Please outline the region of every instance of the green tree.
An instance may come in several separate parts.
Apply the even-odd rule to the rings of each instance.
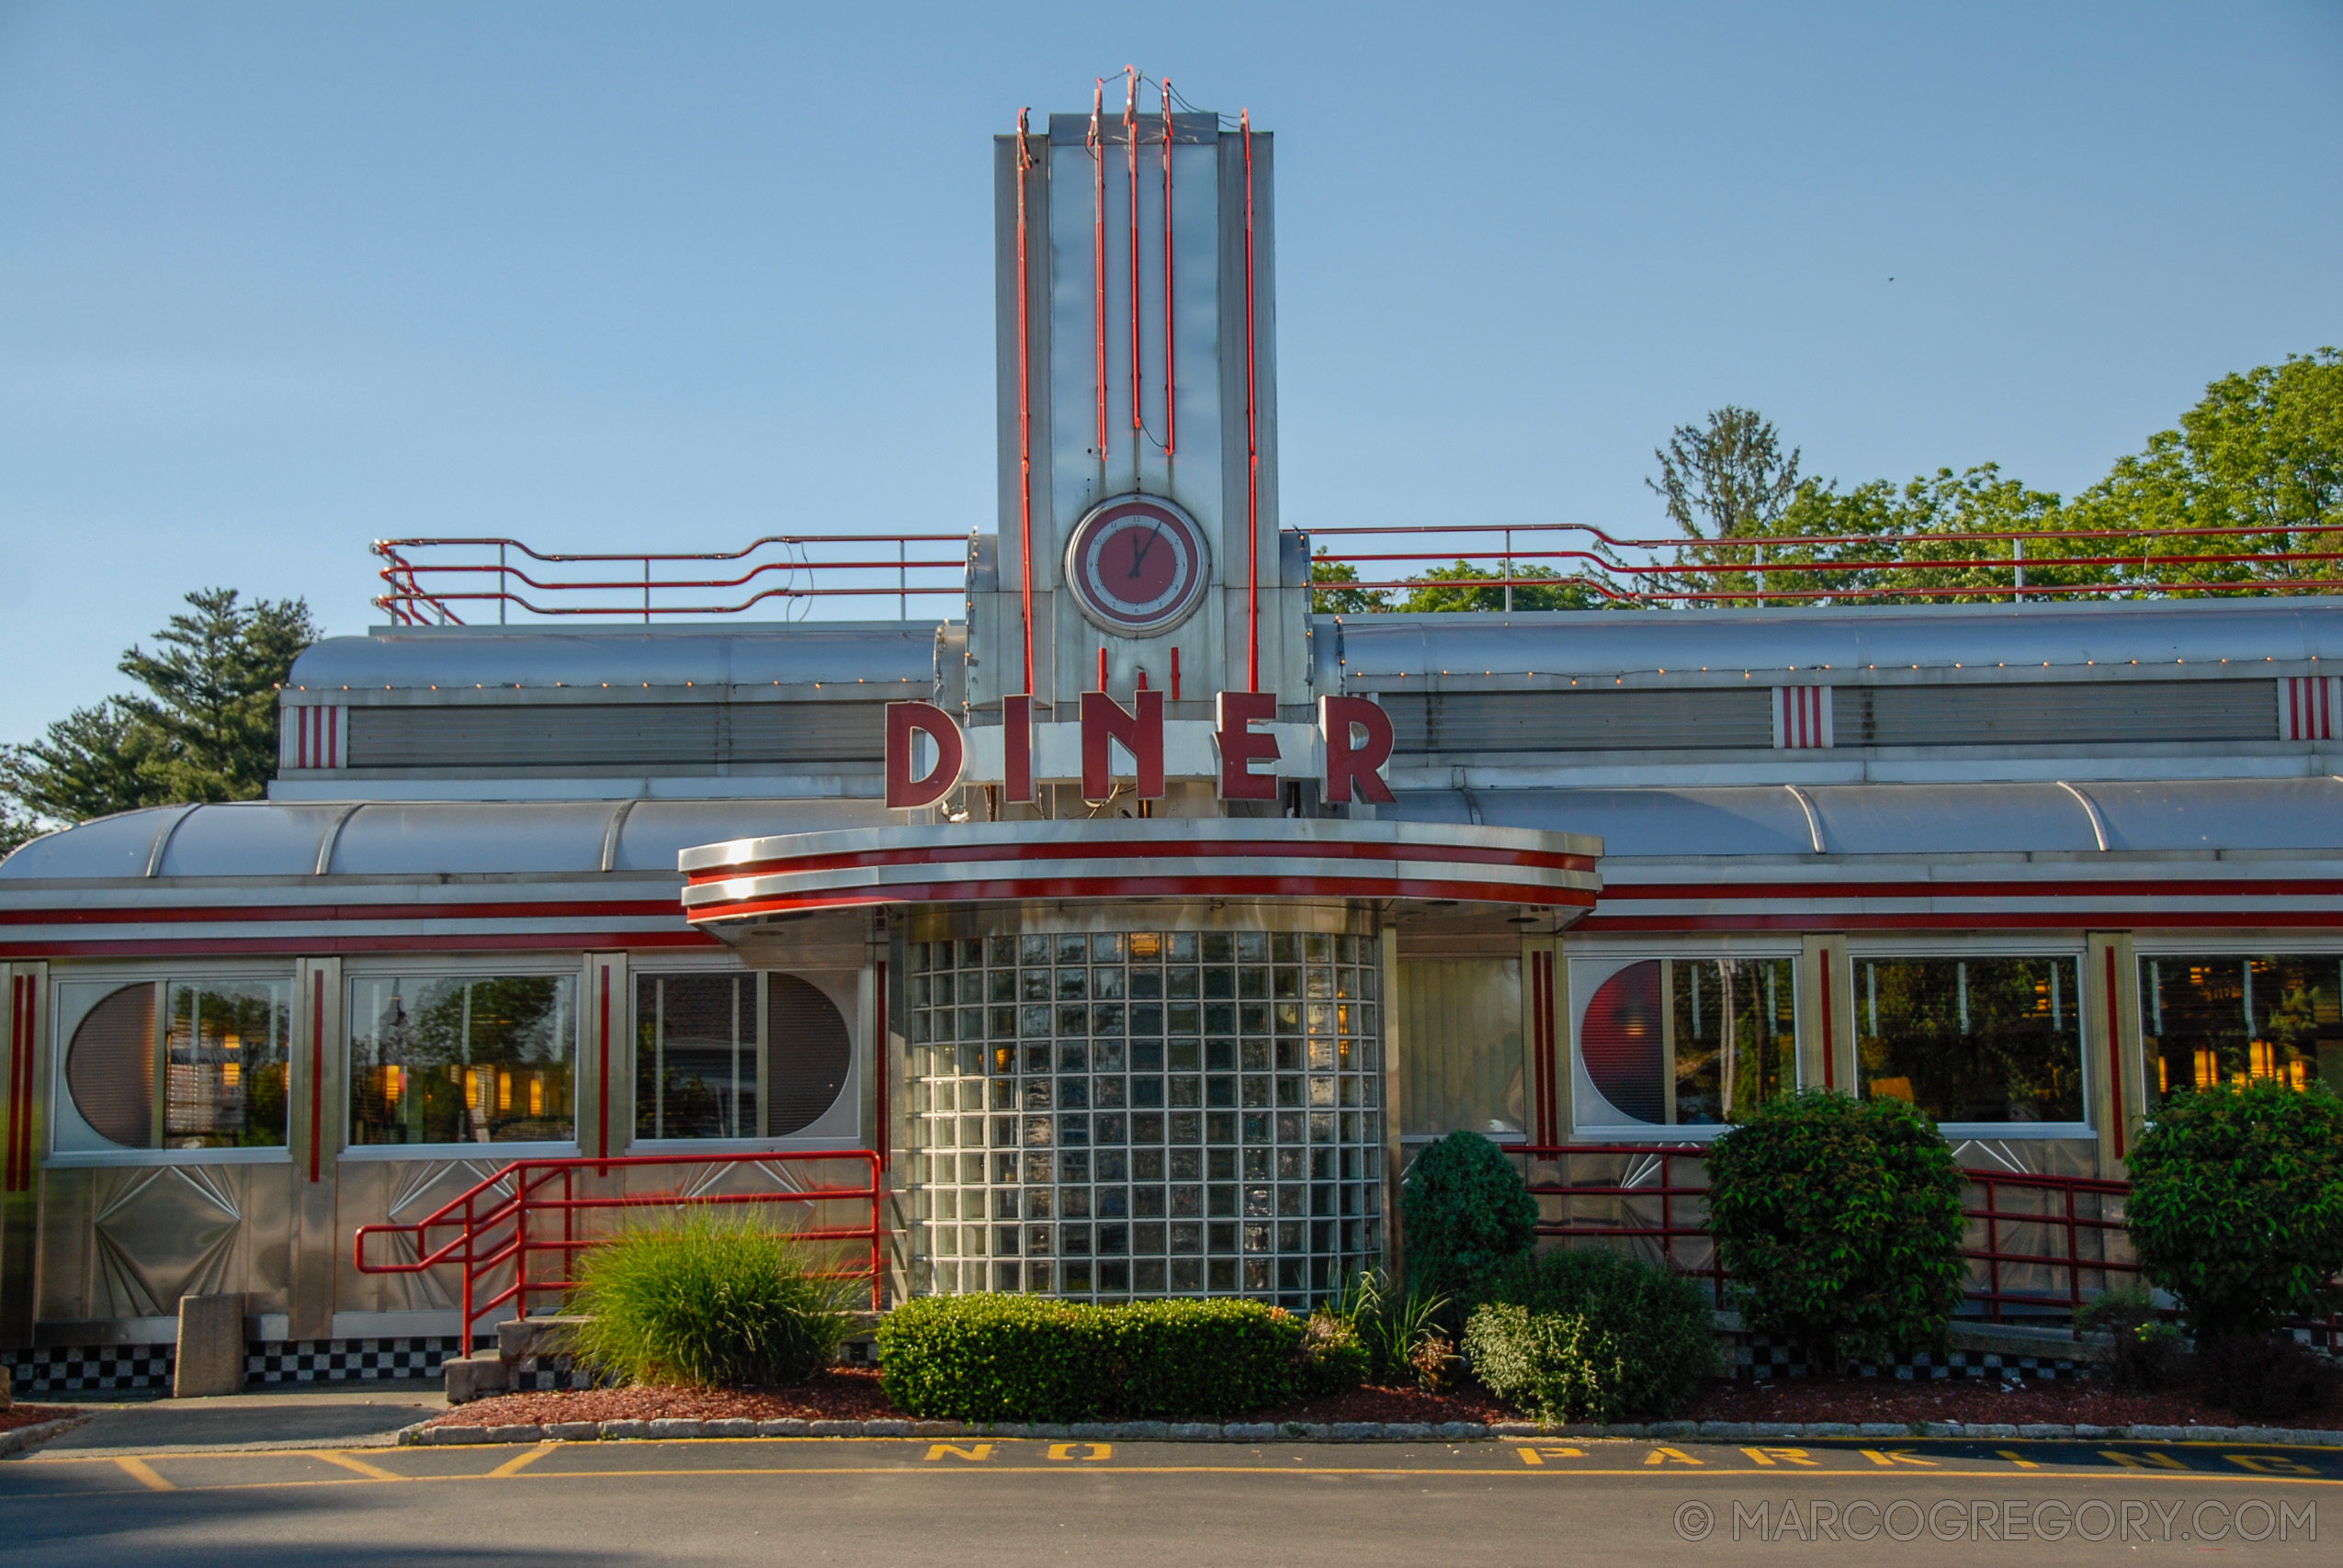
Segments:
[[[153,804],[258,799],[276,771],[277,691],[300,653],[320,632],[301,600],[241,602],[236,590],[210,589],[187,594],[187,612],[175,615],[155,637],[153,652],[134,645],[118,665],[144,689],[142,694],[109,699],[52,723],[41,739],[0,755],[0,794],[39,818],[67,823]]]
[[[1388,594],[1380,591],[1338,586],[1313,589],[1313,611],[1318,614],[1355,615],[1383,612],[1391,609]],[[1322,548],[1311,560],[1311,580],[1314,584],[1354,584],[1360,581],[1356,569],[1348,563],[1326,559]]]
[[[2343,353],[2327,347],[2215,380],[2174,429],[2151,435],[2144,453],[2120,459],[2107,478],[2077,498],[2069,511],[2073,527],[2137,530],[2162,527],[2247,527],[2266,532],[2158,541],[2159,553],[2199,555],[2296,552],[2343,548]],[[2131,580],[2198,583],[2266,582],[2273,592],[2302,581],[2330,581],[2340,575],[2332,562],[2205,562],[2176,567],[2144,564],[2128,571]]]
[[[1396,607],[1401,612],[1414,614],[1461,611],[1506,611],[1508,596],[1501,571],[1459,559],[1453,566],[1434,568],[1409,581],[1414,585]],[[1578,578],[1565,578],[1556,570],[1540,564],[1514,565],[1511,608],[1515,611],[1578,610],[1602,608],[1609,601],[1599,591]],[[1524,583],[1522,579],[1537,579],[1537,583]]]
[[[1777,428],[1756,411],[1730,404],[1709,412],[1705,425],[1683,424],[1675,428],[1665,446],[1654,450],[1661,470],[1645,482],[1661,499],[1670,521],[1688,538],[1705,541],[1760,539],[1785,531],[1783,515],[1801,489],[1798,448],[1783,453]],[[1649,579],[1645,587],[1673,592],[1752,593],[1760,604],[1773,576],[1801,577],[1805,574],[1703,571]],[[1680,553],[1680,558],[1705,567],[1769,565],[1775,558],[1767,547],[1700,544]]]

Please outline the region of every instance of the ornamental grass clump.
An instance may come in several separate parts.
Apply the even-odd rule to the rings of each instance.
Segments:
[[[1883,1359],[1899,1350],[1938,1346],[1964,1297],[1964,1177],[1934,1121],[1907,1102],[1883,1096],[1860,1100],[1831,1090],[1815,1089],[1773,1099],[1712,1145],[1708,1158],[1710,1219],[1720,1256],[1749,1327],[1846,1361]]]
[[[860,1282],[822,1277],[821,1260],[788,1235],[759,1227],[753,1216],[723,1216],[694,1209],[661,1224],[640,1225],[583,1254],[572,1309],[585,1318],[572,1335],[572,1351],[579,1362],[606,1379],[648,1384],[679,1384],[699,1388],[777,1386],[801,1382],[832,1363],[854,1325],[853,1305],[863,1296]]]

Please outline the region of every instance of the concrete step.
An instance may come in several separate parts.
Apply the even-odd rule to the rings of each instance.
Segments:
[[[442,1363],[447,1404],[458,1404],[492,1394],[510,1391],[513,1383],[513,1366],[496,1352],[480,1351],[466,1356],[447,1358]]]
[[[577,1315],[550,1315],[505,1321],[497,1325],[498,1353],[508,1364],[534,1357],[546,1357],[567,1352],[570,1335],[590,1319]]]

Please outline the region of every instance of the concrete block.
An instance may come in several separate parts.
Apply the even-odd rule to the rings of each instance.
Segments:
[[[713,1438],[752,1438],[757,1435],[758,1422],[752,1418],[736,1417],[709,1419],[703,1422],[704,1436]]]
[[[476,1426],[451,1426],[428,1428],[426,1436],[435,1446],[481,1444],[491,1441],[487,1428]]]
[[[534,1423],[494,1426],[486,1428],[489,1441],[494,1443],[534,1443],[539,1441],[544,1434],[539,1425]]]
[[[1408,1441],[1430,1439],[1433,1435],[1433,1427],[1427,1423],[1385,1423],[1382,1435],[1385,1439]]]
[[[1178,1423],[1171,1425],[1170,1433],[1172,1439],[1184,1441],[1212,1440],[1224,1435],[1221,1426],[1210,1423]]]
[[[696,1418],[652,1418],[649,1423],[650,1436],[655,1438],[696,1438],[704,1435],[704,1422]]]
[[[1489,1436],[1489,1427],[1483,1423],[1453,1421],[1441,1424],[1436,1429],[1436,1437],[1447,1440],[1477,1439]]]
[[[458,1404],[509,1391],[512,1385],[512,1367],[494,1353],[483,1351],[462,1357],[449,1357],[443,1361],[446,1397],[450,1404]]]
[[[1860,1436],[1876,1438],[1898,1438],[1911,1435],[1908,1424],[1869,1422],[1859,1424],[1858,1430]]]
[[[1229,1440],[1245,1441],[1263,1441],[1274,1439],[1279,1430],[1273,1423],[1228,1423],[1222,1429],[1223,1436]]]
[[[2016,1438],[2020,1435],[2017,1425],[2005,1423],[1972,1423],[1967,1426],[1966,1436],[1973,1438]]]
[[[839,1420],[824,1419],[810,1421],[808,1426],[809,1435],[816,1437],[861,1437],[864,1432],[864,1424],[857,1420]]]
[[[945,1420],[924,1420],[912,1424],[912,1436],[923,1438],[949,1438],[968,1435],[970,1429],[966,1423]]]
[[[1744,1422],[1713,1421],[1701,1422],[1698,1434],[1704,1439],[1746,1439],[1754,1436],[1751,1424]]]
[[[605,1439],[635,1439],[648,1437],[650,1424],[642,1419],[627,1418],[605,1420],[599,1423],[600,1437]]]
[[[173,1387],[174,1397],[204,1397],[240,1393],[244,1386],[244,1298],[241,1293],[182,1296],[178,1304],[178,1336]]]
[[[568,1353],[570,1333],[589,1320],[579,1315],[550,1315],[504,1321],[496,1325],[499,1357],[512,1362]]]
[[[803,1418],[778,1418],[758,1422],[757,1434],[762,1437],[803,1437],[809,1435],[809,1422]]]
[[[1857,1427],[1854,1423],[1834,1422],[1812,1422],[1805,1424],[1805,1435],[1811,1437],[1851,1437],[1859,1435]]]
[[[1341,1422],[1331,1424],[1330,1436],[1336,1440],[1355,1441],[1380,1438],[1384,1431],[1384,1424],[1379,1422]]]
[[[2022,1438],[2036,1439],[2070,1439],[2077,1436],[2076,1428],[2068,1424],[2039,1423],[2020,1424],[2019,1430]]]
[[[903,1418],[877,1418],[865,1421],[862,1425],[863,1435],[870,1437],[909,1437],[913,1435],[913,1422]]]
[[[1120,1423],[1121,1437],[1129,1440],[1169,1440],[1171,1434],[1170,1424],[1160,1421],[1140,1420]]]
[[[1073,1438],[1088,1441],[1113,1440],[1118,1434],[1115,1424],[1108,1423],[1085,1422],[1071,1424],[1070,1434]]]
[[[546,1438],[567,1441],[596,1441],[600,1436],[599,1424],[592,1421],[576,1421],[548,1424],[544,1428]]]
[[[1534,1438],[1545,1435],[1545,1428],[1534,1422],[1511,1421],[1493,1423],[1490,1429],[1498,1437]]]

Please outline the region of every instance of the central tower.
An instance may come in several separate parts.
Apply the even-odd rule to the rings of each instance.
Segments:
[[[1050,117],[1044,131],[1027,123],[995,142],[1000,494],[997,536],[979,544],[969,580],[968,722],[978,728],[1000,723],[1002,698],[1030,693],[1036,728],[1075,721],[1081,693],[1103,689],[1126,705],[1141,688],[1165,694],[1169,720],[1209,720],[1219,691],[1272,692],[1297,720],[1309,705],[1306,558],[1298,539],[1281,546],[1277,512],[1273,138],[1213,113],[1173,111],[1167,88],[1153,109],[1141,107],[1133,73],[1120,107]]]

